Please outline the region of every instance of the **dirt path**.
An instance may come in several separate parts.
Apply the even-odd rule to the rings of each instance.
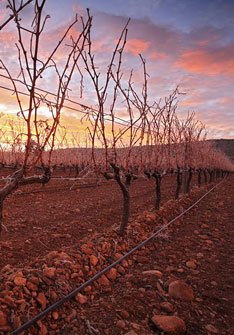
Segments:
[[[73,184],[63,180],[53,180],[43,188],[37,185],[29,186],[21,189],[6,200],[4,211],[4,223],[8,229],[3,231],[0,240],[0,268],[7,264],[26,264],[34,260],[37,256],[42,256],[52,250],[57,250],[60,248],[69,248],[94,232],[100,232],[115,225],[119,225],[121,220],[122,198],[121,192],[115,182],[111,181],[100,186],[74,189],[73,191],[68,188]],[[131,210],[132,216],[153,208],[155,196],[155,188],[153,180],[136,180],[131,187]],[[166,176],[162,182],[162,204],[174,197],[175,187],[175,176]]]
[[[234,197],[234,175],[230,177],[180,221],[174,224],[172,230],[156,241],[154,250],[147,248],[142,251],[141,255],[137,258],[133,267],[127,269],[127,273],[116,280],[110,292],[101,292],[94,303],[82,308],[79,316],[61,330],[61,334],[90,334],[90,325],[100,332],[96,334],[106,334],[110,335],[125,334],[133,335],[162,334],[150,321],[154,314],[177,315],[185,321],[187,328],[187,335],[206,335],[210,334],[229,335],[234,334],[233,321],[234,310],[233,287],[234,270],[233,263],[234,248],[233,239],[234,209],[233,201]],[[184,302],[170,297],[167,293],[169,283],[176,279],[183,280],[193,288],[195,299],[189,302]],[[162,273],[162,277],[148,276],[142,272],[147,270],[157,270]],[[174,309],[170,312],[165,310],[165,302],[169,302]]]
[[[165,232],[152,243],[138,252],[118,268],[116,279],[111,280],[106,284],[96,283],[85,292],[86,300],[82,302],[74,299],[66,303],[54,314],[48,316],[35,326],[31,334],[48,335],[151,335],[167,334],[159,331],[150,319],[155,315],[179,316],[186,323],[187,335],[232,335],[234,331],[232,327],[234,302],[232,294],[234,273],[233,264],[233,251],[234,191],[233,187],[234,175],[232,175],[180,220],[176,222]],[[33,316],[59,298],[60,295],[68,292],[93,273],[90,266],[92,249],[90,254],[88,245],[80,250],[78,243],[82,240],[77,235],[71,237],[70,241],[76,241],[76,248],[70,249],[69,242],[63,242],[70,257],[65,253],[52,252],[45,258],[39,257],[49,252],[41,247],[38,254],[39,258],[28,268],[26,259],[14,269],[6,267],[1,282],[2,291],[1,300],[3,310],[1,322],[3,326],[14,323],[14,328],[26,320],[25,309],[27,305]],[[108,245],[116,247],[113,233],[102,234],[102,230],[111,226],[108,218],[100,228],[90,221],[92,231],[85,230],[86,241],[89,233],[96,239],[95,231],[100,231],[97,243],[98,270],[102,268],[101,262],[111,262],[116,255],[116,251],[108,253],[102,252]],[[144,216],[137,216],[124,240],[119,240],[131,246],[136,235],[138,241],[155,229],[155,221],[151,218],[151,223],[147,221],[147,215],[154,217],[151,213]],[[185,301],[174,298],[168,293],[168,288],[174,280],[182,280],[194,291],[194,300]],[[60,205],[65,206],[70,202],[74,205],[75,201],[62,193],[54,197],[54,203],[50,202],[51,209],[46,209],[44,214],[41,201],[37,198],[41,216],[59,218],[62,214],[52,206]],[[16,227],[14,222],[10,221],[10,226],[15,237],[19,234],[22,243],[26,237],[23,229],[15,230],[18,224],[22,225],[22,215],[26,216],[28,212],[15,212]],[[58,233],[54,227],[43,221],[44,232],[41,236],[55,248],[56,244],[51,236]],[[12,265],[20,256],[20,248],[9,249],[5,246],[2,258],[10,263],[9,252],[14,249]],[[173,204],[169,202],[162,211],[165,219],[170,216],[173,205],[182,210],[183,199],[178,207],[177,201]],[[67,211],[68,221],[61,221],[61,229],[74,229],[69,220],[74,216],[74,206],[71,212]],[[144,193],[135,194],[136,205],[143,204],[149,189],[148,184]],[[206,190],[201,188],[185,199],[186,206]],[[26,248],[27,243],[20,246],[30,261],[37,257]],[[26,226],[25,233],[35,234],[30,221]],[[49,194],[42,194],[43,206],[49,198]],[[170,195],[172,183],[168,183],[167,196]],[[98,195],[91,191],[87,194],[93,199]],[[35,218],[37,214],[31,210],[29,218]],[[54,274],[44,274],[48,266]],[[108,196],[115,196],[112,188]],[[18,202],[18,208],[22,210],[22,202]],[[104,236],[110,237],[108,241],[103,241]],[[29,203],[25,203],[25,208],[31,207]],[[55,298],[53,292],[54,289],[58,294]],[[22,265],[22,273],[17,272]],[[97,220],[94,215],[88,218]],[[150,274],[144,271],[156,271]],[[85,209],[82,216],[85,220]]]

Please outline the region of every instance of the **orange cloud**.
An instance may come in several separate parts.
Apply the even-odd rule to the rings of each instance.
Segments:
[[[168,55],[167,54],[154,51],[153,52],[149,54],[149,59],[156,60],[160,60],[168,58]]]
[[[14,42],[16,39],[16,35],[12,32],[7,31],[3,31],[2,33],[1,31],[0,37],[0,41],[1,43],[5,43]]]
[[[126,47],[126,51],[133,54],[135,56],[136,56],[145,52],[148,48],[150,43],[149,42],[142,39],[129,39],[127,42]]]
[[[187,107],[196,107],[204,102],[201,98],[200,100],[198,99],[193,100],[191,99],[187,99],[187,100],[180,102],[180,106]]]
[[[189,72],[207,75],[216,75],[224,73],[234,75],[234,57],[229,54],[230,48],[226,50],[221,49],[217,51],[197,50],[188,51],[183,53],[180,59],[175,63],[175,67],[182,68]]]
[[[234,103],[234,98],[232,97],[230,97],[226,96],[228,97],[223,97],[218,100],[218,102],[220,105],[227,106],[232,106]]]

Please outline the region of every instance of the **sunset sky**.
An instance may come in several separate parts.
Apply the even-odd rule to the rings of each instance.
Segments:
[[[198,119],[205,123],[209,131],[209,138],[234,138],[234,0],[103,0],[47,0],[46,10],[51,16],[46,29],[49,37],[45,39],[42,52],[46,52],[53,40],[59,37],[76,13],[85,16],[85,8],[89,7],[94,18],[92,35],[95,41],[95,49],[103,68],[108,64],[108,57],[118,37],[128,18],[131,17],[125,54],[125,62],[124,66],[125,70],[135,69],[137,84],[140,65],[139,52],[147,61],[147,71],[150,76],[149,83],[152,100],[168,95],[179,84],[181,92],[186,92],[186,96],[181,96],[178,111],[182,118],[187,111],[195,111]],[[17,52],[14,46],[17,37],[12,23],[0,32],[0,58],[10,65],[12,72],[17,60]],[[17,109],[12,96],[0,87],[0,113],[16,113]],[[78,93],[73,91],[72,98],[81,103],[96,105],[92,98],[92,93],[87,92],[81,101]],[[0,0],[0,24],[6,19],[8,14],[5,0]],[[74,120],[76,116],[73,111],[65,110],[66,123],[74,128]],[[22,11],[22,20],[27,20],[33,8],[29,6]],[[48,77],[44,85],[48,90],[53,91],[52,78]],[[0,78],[0,85],[6,85],[6,81]]]

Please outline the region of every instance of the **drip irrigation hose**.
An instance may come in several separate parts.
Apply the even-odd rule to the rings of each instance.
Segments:
[[[194,207],[199,203],[210,193],[223,182],[224,178],[219,183],[214,186],[200,198],[194,203],[190,206],[184,211],[169,222],[165,224],[158,230],[156,232],[126,253],[120,258],[96,274],[84,283],[75,289],[67,295],[38,314],[30,320],[25,323],[9,334],[12,335],[17,335],[26,330],[39,320],[49,313],[52,312],[60,306],[65,302],[69,300],[75,296],[86,287],[88,286],[101,277],[101,276],[120,263],[136,251],[146,245],[156,237],[164,230],[173,223],[180,218]]]

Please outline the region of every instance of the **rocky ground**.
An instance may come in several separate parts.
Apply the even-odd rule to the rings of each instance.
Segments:
[[[71,300],[27,330],[24,334],[36,334],[107,335],[142,335],[159,334],[178,335],[182,334],[193,335],[213,334],[230,335],[234,334],[233,321],[234,304],[233,295],[233,234],[234,212],[233,200],[234,196],[234,176],[230,176],[195,207],[182,218],[174,223],[157,237],[154,241],[141,249],[110,271]],[[158,213],[144,212],[136,217],[129,227],[127,234],[124,238],[118,237],[113,229],[94,234],[84,239],[82,244],[77,244],[71,249],[63,249],[49,252],[45,256],[37,258],[29,264],[20,268],[14,264],[5,266],[2,270],[0,285],[0,334],[7,334],[59,299],[131,248],[182,211],[201,196],[211,185],[200,190],[196,189],[184,200],[167,202]]]
[[[112,181],[102,182],[100,186],[95,186],[89,187],[90,181],[83,181],[78,185],[74,185],[74,181],[61,179],[52,179],[48,184],[43,187],[40,185],[29,185],[22,187],[6,199],[4,206],[4,224],[6,228],[2,230],[0,241],[0,268],[7,264],[24,264],[34,260],[36,257],[46,255],[49,251],[56,250],[61,247],[70,249],[78,241],[97,232],[101,232],[119,223],[121,219],[122,195],[117,183]],[[155,191],[155,184],[154,180],[147,180],[136,180],[131,187],[131,209],[132,219],[136,214],[154,207]],[[162,204],[174,197],[175,190],[176,176],[164,176],[162,183]]]

